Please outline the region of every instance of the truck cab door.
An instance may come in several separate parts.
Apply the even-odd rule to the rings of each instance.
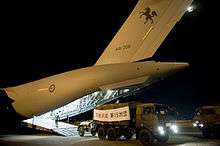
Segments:
[[[141,120],[143,125],[149,128],[152,128],[155,124],[156,120],[155,111],[154,113],[154,108],[152,107],[143,107],[143,112],[141,117],[143,118]]]

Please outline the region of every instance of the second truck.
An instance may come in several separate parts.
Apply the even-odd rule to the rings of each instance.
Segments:
[[[193,125],[194,127],[198,127],[202,132],[203,136],[208,138],[211,137],[219,137],[220,135],[220,105],[216,105],[218,106],[203,106],[196,109],[195,115],[193,119]]]

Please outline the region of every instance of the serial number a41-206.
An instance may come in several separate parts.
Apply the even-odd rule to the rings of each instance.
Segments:
[[[120,46],[116,48],[116,51],[122,50],[126,50],[132,47],[130,46],[132,45],[122,45],[124,46]]]

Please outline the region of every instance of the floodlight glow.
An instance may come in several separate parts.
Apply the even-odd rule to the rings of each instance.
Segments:
[[[109,90],[111,89],[107,90],[106,96],[107,95],[108,96],[112,94],[113,92],[113,90]]]
[[[194,9],[194,7],[193,6],[189,6],[188,8],[187,6],[187,10],[188,12],[192,12]]]
[[[129,89],[124,89],[125,94],[127,92],[129,92]]]
[[[97,96],[99,92],[100,91],[96,91],[95,93],[94,91],[94,96]]]

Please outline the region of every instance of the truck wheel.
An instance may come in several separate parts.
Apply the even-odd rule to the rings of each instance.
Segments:
[[[145,146],[146,146],[153,143],[153,139],[151,134],[150,131],[149,131],[146,129],[142,129],[139,133],[139,139],[141,143]]]
[[[157,139],[158,142],[162,143],[166,143],[169,139],[169,135],[167,134],[163,135],[165,136],[159,136]]]
[[[97,135],[96,134],[96,131],[93,127],[91,130],[92,137],[93,136]]]
[[[78,129],[78,132],[79,136],[82,136],[80,137],[84,136],[85,132],[82,126],[81,125]]]
[[[132,138],[133,134],[134,133],[132,128],[127,128],[125,134],[124,132],[124,137],[128,140],[130,140]]]
[[[104,127],[100,127],[98,130],[98,135],[99,139],[104,140],[106,137],[106,133]]]
[[[116,140],[116,132],[115,128],[108,128],[107,133],[108,139],[114,141],[112,140]]]
[[[120,138],[122,135],[121,129],[119,128],[114,130],[116,130],[116,139],[120,139]]]

